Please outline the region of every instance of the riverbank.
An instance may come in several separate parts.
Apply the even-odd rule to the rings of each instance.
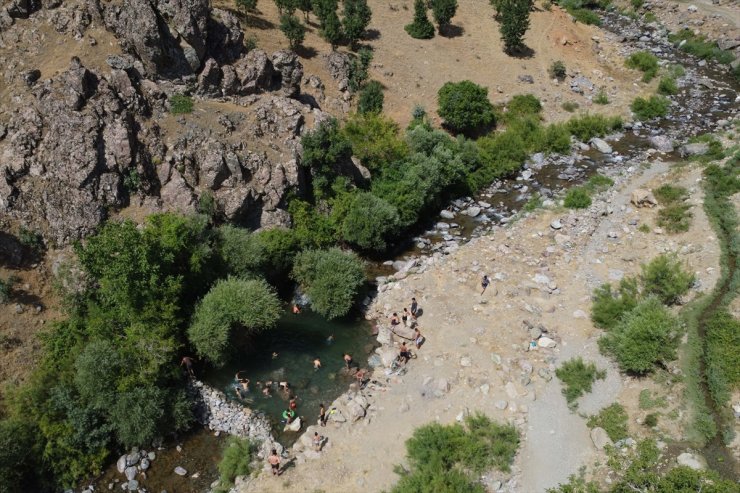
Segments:
[[[300,484],[305,490],[344,491],[382,491],[396,482],[393,466],[404,461],[405,450],[402,444],[416,427],[432,421],[450,424],[467,412],[481,411],[496,419],[513,423],[522,431],[523,442],[511,474],[494,473],[483,480],[494,491],[538,491],[562,481],[603,454],[592,443],[584,419],[568,410],[553,370],[573,354],[594,360],[609,373],[580,404],[580,412],[590,414],[615,400],[622,402],[630,416],[630,435],[636,438],[648,431],[638,425],[644,413],[638,409],[637,396],[642,389],[661,390],[652,380],[619,376],[612,364],[599,356],[595,341],[598,333],[589,320],[591,290],[598,285],[638,273],[641,264],[661,253],[674,252],[698,275],[700,291],[709,292],[718,278],[720,251],[713,232],[701,208],[702,190],[696,184],[701,172],[697,166],[673,167],[656,159],[648,169],[623,169],[613,189],[601,194],[587,211],[543,210],[461,246],[448,256],[436,255],[425,260],[404,279],[386,285],[367,313],[385,323],[392,311],[400,311],[415,296],[424,312],[418,323],[427,340],[406,375],[387,377],[378,369],[372,377],[380,384],[362,393],[368,404],[365,417],[354,423],[331,424],[319,432],[329,438],[322,452],[289,469],[278,479],[262,474],[240,485],[240,493],[282,491],[290,484]],[[628,202],[634,188],[654,188],[665,182],[685,185],[689,191],[694,216],[688,233],[668,236],[655,227],[656,209],[637,209]],[[665,418],[660,427],[665,433],[680,435],[687,419],[679,385],[667,387],[667,415],[676,408],[675,419]],[[533,332],[544,329],[557,346],[529,352],[524,351]],[[480,296],[479,279],[485,272],[494,283]]]

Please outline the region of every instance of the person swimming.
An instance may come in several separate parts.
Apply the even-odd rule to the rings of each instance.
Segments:
[[[334,335],[332,334],[327,337],[326,342],[328,345],[332,344],[334,341]]]
[[[322,365],[320,360],[317,356],[317,358],[315,358],[313,362],[314,368],[316,370],[320,369]]]

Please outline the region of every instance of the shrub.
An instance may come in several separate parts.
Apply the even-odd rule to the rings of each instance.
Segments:
[[[262,275],[272,279],[278,279],[283,274],[290,270],[293,255],[297,250],[297,240],[292,230],[277,228],[251,233],[246,229],[224,224],[217,229],[218,243],[218,253],[227,273],[242,278],[251,278]]]
[[[585,185],[586,189],[592,192],[598,192],[607,189],[613,185],[614,181],[610,177],[597,173],[589,178]]]
[[[332,118],[323,121],[312,131],[305,133],[301,140],[303,151],[302,165],[311,168],[313,176],[313,184],[314,194],[320,197],[329,193],[334,180],[339,174],[341,165],[349,161],[352,154],[351,144],[340,131],[337,119]]]
[[[580,22],[587,25],[601,26],[601,19],[598,14],[589,9],[581,8],[577,9],[568,9],[568,12],[572,15],[576,22]]]
[[[607,117],[596,114],[595,115],[587,114],[572,118],[566,124],[570,133],[583,142],[587,142],[594,137],[598,137],[603,136],[622,127],[622,120],[618,117]]]
[[[678,93],[678,87],[674,78],[670,77],[661,77],[658,87],[658,92],[663,95],[674,95]]]
[[[658,58],[646,51],[638,51],[629,56],[625,61],[625,65],[630,68],[639,70],[643,72],[643,82],[649,82],[656,76],[658,69]]]
[[[235,0],[236,7],[244,12],[253,11],[256,9],[257,4],[257,0]]]
[[[16,280],[13,276],[11,276],[4,280],[0,278],[0,304],[6,303],[11,299],[12,290]]]
[[[224,366],[234,348],[234,341],[241,335],[235,332],[236,328],[244,329],[244,336],[274,327],[281,313],[280,302],[272,288],[266,282],[259,280],[247,280],[231,277],[216,283],[196,307],[192,322],[188,330],[188,337],[199,355],[217,366]]]
[[[438,25],[438,28],[440,32],[447,26],[450,24],[452,18],[455,16],[458,5],[457,0],[431,0],[430,4],[435,21]]]
[[[157,436],[164,417],[166,394],[162,389],[152,386],[138,386],[127,391],[119,393],[115,400],[111,402],[110,417],[119,442],[127,448],[149,442]]]
[[[530,25],[529,16],[532,4],[532,0],[498,0],[499,4],[497,8],[500,20],[499,28],[506,53],[511,54],[521,51],[524,46],[523,38]]]
[[[668,305],[678,302],[681,296],[687,292],[695,281],[694,275],[688,272],[684,271],[682,265],[675,255],[660,255],[647,264],[643,264],[640,279],[643,286],[643,290],[646,295],[656,295],[660,301]]]
[[[218,465],[219,476],[219,483],[214,493],[227,493],[232,487],[237,476],[247,476],[250,472],[250,463],[252,459],[253,451],[253,447],[248,440],[232,436],[227,441],[222,452],[222,457]]]
[[[530,94],[524,95],[515,95],[507,104],[507,115],[518,117],[533,115],[538,115],[542,112],[542,107],[541,103],[537,97]]]
[[[563,102],[561,106],[565,111],[569,112],[573,112],[579,108],[580,106],[577,102],[569,101],[565,101],[567,102]]]
[[[740,386],[740,354],[736,349],[740,343],[740,322],[724,309],[714,314],[706,324],[706,336],[707,342],[706,349],[707,381],[712,396],[718,408],[724,407],[731,397],[731,393]]]
[[[407,457],[412,470],[400,472],[401,476],[399,483],[392,489],[392,493],[433,492],[450,492],[483,493],[484,489],[475,479],[471,473],[479,474],[493,467],[508,473],[519,443],[519,432],[511,425],[499,425],[482,414],[465,417],[465,428],[459,424],[445,425],[434,423],[417,428],[411,438],[406,441]]]
[[[561,367],[556,370],[556,376],[563,382],[564,386],[562,392],[565,396],[569,404],[573,402],[582,395],[587,392],[591,392],[593,382],[597,379],[604,379],[606,376],[606,372],[602,370],[598,370],[593,363],[584,363],[582,359],[579,357],[564,362]]]
[[[678,321],[661,303],[659,299],[652,297],[641,302],[630,312],[625,315],[619,323],[599,340],[599,346],[602,351],[614,355],[622,370],[639,374],[645,374],[652,370],[656,364],[663,364],[675,358],[675,352],[679,335],[679,326]]]
[[[603,329],[612,329],[620,322],[624,315],[630,312],[637,305],[639,297],[637,282],[635,279],[623,278],[620,282],[617,292],[613,292],[610,284],[604,284],[594,291],[591,318],[596,326]]]
[[[344,240],[364,250],[371,250],[382,251],[386,249],[386,240],[395,233],[399,225],[399,218],[397,209],[384,200],[368,192],[362,192],[355,194],[348,211],[344,217],[341,228],[341,235]]]
[[[663,208],[658,211],[657,225],[664,229],[669,233],[676,233],[685,232],[689,230],[692,214],[690,211],[690,206],[683,204],[673,204]]]
[[[291,49],[294,50],[297,46],[302,44],[305,38],[306,27],[301,22],[295,15],[287,13],[280,15],[280,29],[288,40]]]
[[[566,77],[567,73],[565,64],[561,60],[557,60],[552,63],[549,69],[549,73],[550,77],[560,80],[562,80]]]
[[[383,88],[380,82],[372,80],[366,84],[361,91],[358,106],[358,110],[360,114],[374,113],[378,113],[382,112],[384,100]]]
[[[689,138],[689,143],[703,143],[707,144],[709,148],[707,153],[700,155],[690,157],[691,160],[695,160],[703,162],[706,162],[723,159],[725,156],[724,149],[721,142],[711,134],[704,134]]]
[[[170,97],[169,101],[170,105],[170,112],[173,114],[179,114],[192,113],[194,104],[191,97],[181,94],[175,94]]]
[[[631,105],[631,109],[635,115],[640,120],[649,120],[655,118],[663,117],[667,114],[670,102],[667,98],[657,95],[653,95],[646,99],[641,97],[636,98]]]
[[[630,2],[633,8],[636,10],[640,9],[643,5],[644,4],[644,0],[630,0]]]
[[[683,50],[699,58],[708,60],[713,59],[722,64],[730,64],[735,58],[732,52],[720,49],[716,42],[706,40],[705,36],[694,34],[690,29],[683,29],[677,33],[669,35],[669,40],[674,43],[680,43],[686,41],[679,47]]]
[[[628,416],[623,406],[617,402],[609,406],[604,408],[596,415],[589,417],[587,424],[589,428],[600,427],[604,429],[612,441],[617,441],[628,437],[628,430],[627,428]]]
[[[564,201],[564,206],[573,209],[581,209],[588,208],[592,202],[589,194],[583,187],[573,187],[567,191]]]
[[[372,172],[379,171],[393,162],[403,159],[408,153],[408,146],[399,136],[399,127],[393,120],[381,114],[369,113],[371,114],[357,114],[350,117],[343,127],[342,132],[345,138],[352,144],[352,155],[360,160],[362,164]]]
[[[605,90],[601,89],[594,98],[594,100],[593,100],[595,104],[604,105],[609,104],[610,100],[609,102],[608,96]]]
[[[427,8],[424,0],[414,0],[414,18],[412,23],[405,26],[404,29],[412,38],[419,39],[430,39],[434,36],[435,30],[433,25],[429,20],[427,16]]]
[[[346,315],[352,307],[360,288],[364,284],[365,278],[362,263],[354,254],[342,252],[339,248],[333,248],[329,250],[310,250],[299,253],[294,260],[293,276],[310,299],[312,309],[318,313],[330,319]]]
[[[542,207],[543,205],[543,200],[541,195],[536,191],[527,201],[523,206],[522,209],[523,212],[532,212]]]
[[[361,39],[371,20],[372,14],[366,0],[345,0],[343,3],[344,7],[343,16],[343,23],[344,33],[352,49],[356,49],[357,41]]]
[[[688,190],[681,186],[676,186],[668,184],[665,184],[652,190],[657,200],[663,205],[670,205],[675,203],[684,201],[688,196]]]
[[[20,420],[0,420],[0,490],[4,493],[24,493],[30,491],[42,491],[38,484],[40,479],[37,472],[37,458],[40,454],[33,427]]]
[[[126,362],[110,341],[100,340],[89,343],[76,358],[74,381],[80,396],[88,402],[94,409],[107,409],[116,398],[116,388],[110,382],[117,382],[121,376]],[[105,380],[99,377],[105,375]]]
[[[639,395],[639,408],[643,410],[647,410],[656,407],[665,408],[667,405],[667,400],[663,397],[652,398],[650,390],[644,388]]]
[[[550,153],[558,153],[565,154],[570,152],[571,144],[570,133],[566,124],[550,124],[545,128],[544,143],[542,151]]]
[[[493,107],[488,98],[488,89],[480,86],[468,80],[464,80],[458,83],[448,82],[441,87],[438,93],[439,115],[444,119],[445,125],[454,131],[463,133],[470,132],[494,123]]]

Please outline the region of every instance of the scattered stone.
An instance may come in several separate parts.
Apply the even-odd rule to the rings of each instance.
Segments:
[[[186,476],[187,474],[187,470],[180,466],[178,466],[174,469],[174,473],[180,476]]]
[[[449,220],[454,219],[455,215],[454,213],[448,210],[442,210],[440,214],[441,217]]]
[[[651,146],[661,152],[672,152],[674,149],[673,141],[668,137],[664,135],[656,135],[649,138]]]
[[[607,142],[602,139],[596,137],[591,139],[591,146],[600,152],[604,154],[611,154],[613,151],[611,147]]]
[[[477,206],[471,206],[466,209],[464,213],[469,216],[471,217],[475,217],[479,215],[481,211],[481,208]]]
[[[550,224],[550,227],[554,230],[559,230],[562,228],[562,224],[560,220],[559,219],[555,219],[557,220],[553,220]]]
[[[695,470],[701,470],[705,469],[704,462],[702,458],[691,453],[685,452],[677,456],[677,461],[678,465],[688,467]]]
[[[582,310],[579,309],[573,312],[573,317],[577,319],[587,319],[588,317],[588,315]]]
[[[504,410],[508,407],[508,402],[505,400],[498,400],[497,402],[496,400],[495,406],[497,409]]]
[[[601,450],[608,445],[613,445],[613,443],[604,429],[600,427],[596,427],[591,430],[590,435],[592,441],[595,447],[599,450]]]
[[[682,158],[700,155],[706,155],[709,151],[709,145],[706,143],[694,143],[690,144],[685,144],[679,148],[679,153]]]
[[[544,336],[540,337],[537,341],[537,345],[540,347],[545,348],[553,348],[557,346],[557,343],[552,339],[548,337]]]

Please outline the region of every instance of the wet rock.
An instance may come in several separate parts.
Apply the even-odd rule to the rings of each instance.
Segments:
[[[612,150],[611,146],[605,141],[599,138],[593,138],[590,142],[592,147],[602,153],[607,154],[611,154]]]
[[[134,466],[128,466],[124,471],[125,477],[126,475],[127,480],[132,480],[136,477],[137,473],[138,472],[136,467]]]
[[[672,152],[674,148],[672,139],[664,135],[658,135],[652,136],[649,140],[652,147],[657,150],[661,152]]]

